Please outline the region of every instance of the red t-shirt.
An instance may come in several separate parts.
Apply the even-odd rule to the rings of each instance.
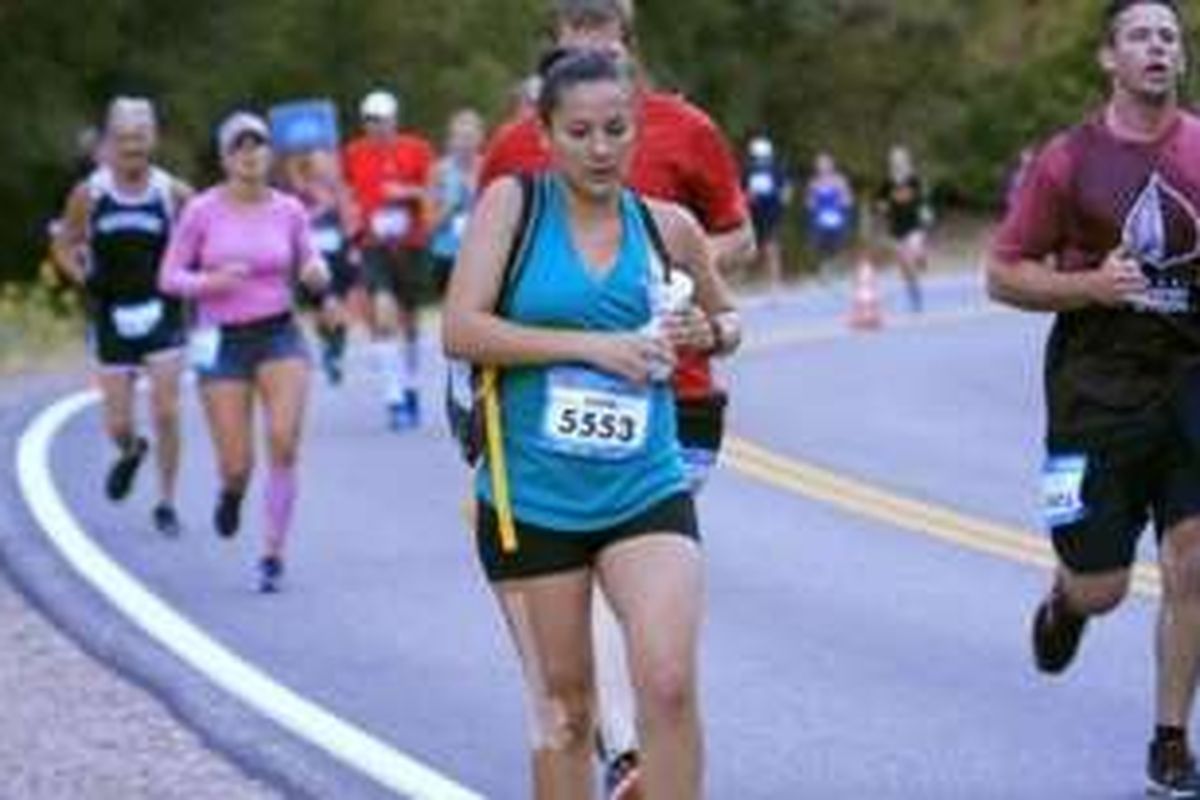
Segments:
[[[423,248],[428,237],[428,214],[424,203],[419,200],[389,202],[385,199],[384,186],[390,182],[423,187],[429,185],[437,155],[431,144],[418,135],[402,134],[386,142],[363,136],[349,143],[344,149],[343,164],[346,181],[352,191],[363,221],[364,230],[360,232],[367,241],[375,243],[392,243],[411,248]]]
[[[679,204],[692,212],[710,235],[728,233],[744,225],[748,213],[738,165],[726,140],[709,116],[678,95],[660,92],[646,92],[639,103],[640,128],[629,179],[630,188],[645,196]],[[496,131],[487,149],[481,172],[481,187],[504,175],[544,171],[551,167],[551,157],[535,114],[526,111]],[[677,395],[684,398],[708,397],[714,389],[709,356],[684,351],[680,356],[674,382]]]
[[[1196,274],[1200,259],[1200,118],[1182,112],[1166,133],[1155,142],[1134,142],[1115,137],[1100,115],[1053,138],[1030,165],[991,249],[1001,263],[1052,258],[1058,271],[1097,270],[1108,254],[1122,244],[1140,263],[1150,288],[1127,308],[1086,308],[1059,314],[1047,349],[1046,381],[1052,439],[1077,437],[1123,425],[1162,402],[1181,364],[1195,358],[1200,345]]]

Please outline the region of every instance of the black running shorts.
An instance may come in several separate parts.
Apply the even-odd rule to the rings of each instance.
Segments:
[[[1100,443],[1092,441],[1082,445],[1062,440],[1051,440],[1043,477],[1043,512],[1059,558],[1072,572],[1093,574],[1129,568],[1136,559],[1138,541],[1148,522],[1153,522],[1158,540],[1179,522],[1200,514],[1200,460],[1194,447],[1173,420],[1152,426],[1138,426]]]
[[[519,546],[515,553],[504,553],[501,547],[497,514],[492,506],[482,501],[478,502],[476,527],[478,552],[488,579],[493,582],[539,577],[589,568],[594,565],[600,553],[609,546],[641,536],[659,533],[676,534],[698,542],[700,537],[693,498],[689,493],[680,493],[669,497],[639,514],[612,527],[588,532],[564,532],[547,529],[517,521],[516,528]]]

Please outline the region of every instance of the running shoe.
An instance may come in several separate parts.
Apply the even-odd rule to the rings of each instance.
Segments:
[[[153,520],[156,530],[163,535],[172,538],[179,536],[182,529],[178,516],[174,508],[166,503],[159,503],[153,510]]]
[[[268,556],[261,559],[259,563],[259,582],[258,586],[260,593],[267,594],[277,593],[280,589],[284,569],[282,560],[276,556]]]
[[[408,409],[412,423],[412,427],[419,427],[421,423],[421,416],[420,397],[418,391],[414,389],[405,390],[404,402]]]
[[[116,502],[125,499],[132,489],[135,477],[148,450],[148,441],[144,438],[138,437],[129,449],[125,449],[109,470],[106,482],[106,494],[110,500]]]
[[[241,507],[243,495],[239,493],[228,491],[221,491],[214,515],[214,525],[219,535],[224,538],[233,538],[240,528]]]
[[[340,358],[334,347],[330,344],[326,343],[322,352],[322,366],[327,382],[332,386],[337,386],[341,384],[343,380],[343,369]]]
[[[1066,607],[1065,597],[1056,583],[1049,596],[1042,601],[1034,616],[1032,635],[1033,650],[1037,667],[1043,673],[1054,675],[1064,672],[1073,660],[1078,650],[1087,622],[1087,617],[1076,614]]]
[[[394,403],[389,403],[387,407],[388,427],[392,432],[401,432],[409,430],[415,427],[416,422],[413,416],[410,406],[407,402],[398,402]]]
[[[1193,798],[1200,798],[1200,774],[1197,773],[1195,760],[1185,741],[1179,740],[1153,741],[1149,748],[1147,764],[1147,794],[1152,797],[1186,800]]]
[[[638,755],[636,751],[628,751],[607,762],[605,766],[604,775],[605,796],[606,800],[642,800],[641,779]]]

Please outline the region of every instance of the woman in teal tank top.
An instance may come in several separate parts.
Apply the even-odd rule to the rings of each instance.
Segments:
[[[579,51],[560,55],[545,72],[539,111],[554,156],[555,170],[526,193],[517,179],[499,179],[482,195],[464,240],[448,293],[443,338],[449,356],[501,369],[502,465],[486,458],[477,475],[479,552],[521,656],[533,715],[534,785],[537,798],[592,798],[593,680],[590,614],[593,584],[600,583],[620,618],[637,692],[644,792],[650,797],[701,798],[702,758],[696,667],[703,578],[698,529],[678,447],[669,377],[675,350],[715,339],[723,350],[737,345],[731,294],[716,272],[703,230],[678,206],[643,200],[623,187],[635,139],[634,85],[622,66],[603,52]],[[702,314],[668,313],[671,272],[687,271]],[[501,545],[506,493],[510,501],[516,541]],[[505,289],[506,262],[517,240],[526,244]]]

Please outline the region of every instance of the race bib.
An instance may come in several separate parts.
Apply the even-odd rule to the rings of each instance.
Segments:
[[[344,244],[344,238],[340,230],[334,226],[320,226],[313,229],[312,236],[313,243],[317,250],[327,256],[332,256],[341,252]]]
[[[397,241],[403,239],[409,232],[412,226],[412,216],[408,209],[396,207],[386,207],[376,211],[371,218],[371,228],[375,237],[383,241]]]
[[[776,191],[776,181],[773,175],[766,173],[757,173],[750,176],[748,183],[748,189],[751,194],[757,196],[766,196],[773,195]]]
[[[453,236],[457,240],[461,240],[465,234],[469,221],[469,214],[465,212],[461,212],[453,217],[450,224],[450,230]]]
[[[845,222],[845,216],[839,209],[823,209],[818,214],[816,220],[818,227],[827,230],[837,230],[842,228]]]
[[[548,371],[547,398],[543,428],[544,439],[556,451],[589,459],[620,460],[640,453],[646,446],[650,416],[650,393],[622,379],[579,367],[561,367]]]
[[[1059,527],[1070,525],[1083,519],[1088,512],[1083,497],[1083,490],[1088,462],[1086,456],[1057,456],[1048,458],[1044,467],[1042,481],[1042,496],[1043,516],[1048,527],[1052,530]]]
[[[188,361],[193,368],[199,370],[208,370],[216,366],[220,352],[221,340],[221,332],[219,328],[214,326],[194,329],[189,335],[188,348]]]
[[[164,313],[164,307],[161,300],[152,300],[139,304],[113,307],[111,317],[117,335],[124,339],[140,339],[149,335],[162,320]]]

